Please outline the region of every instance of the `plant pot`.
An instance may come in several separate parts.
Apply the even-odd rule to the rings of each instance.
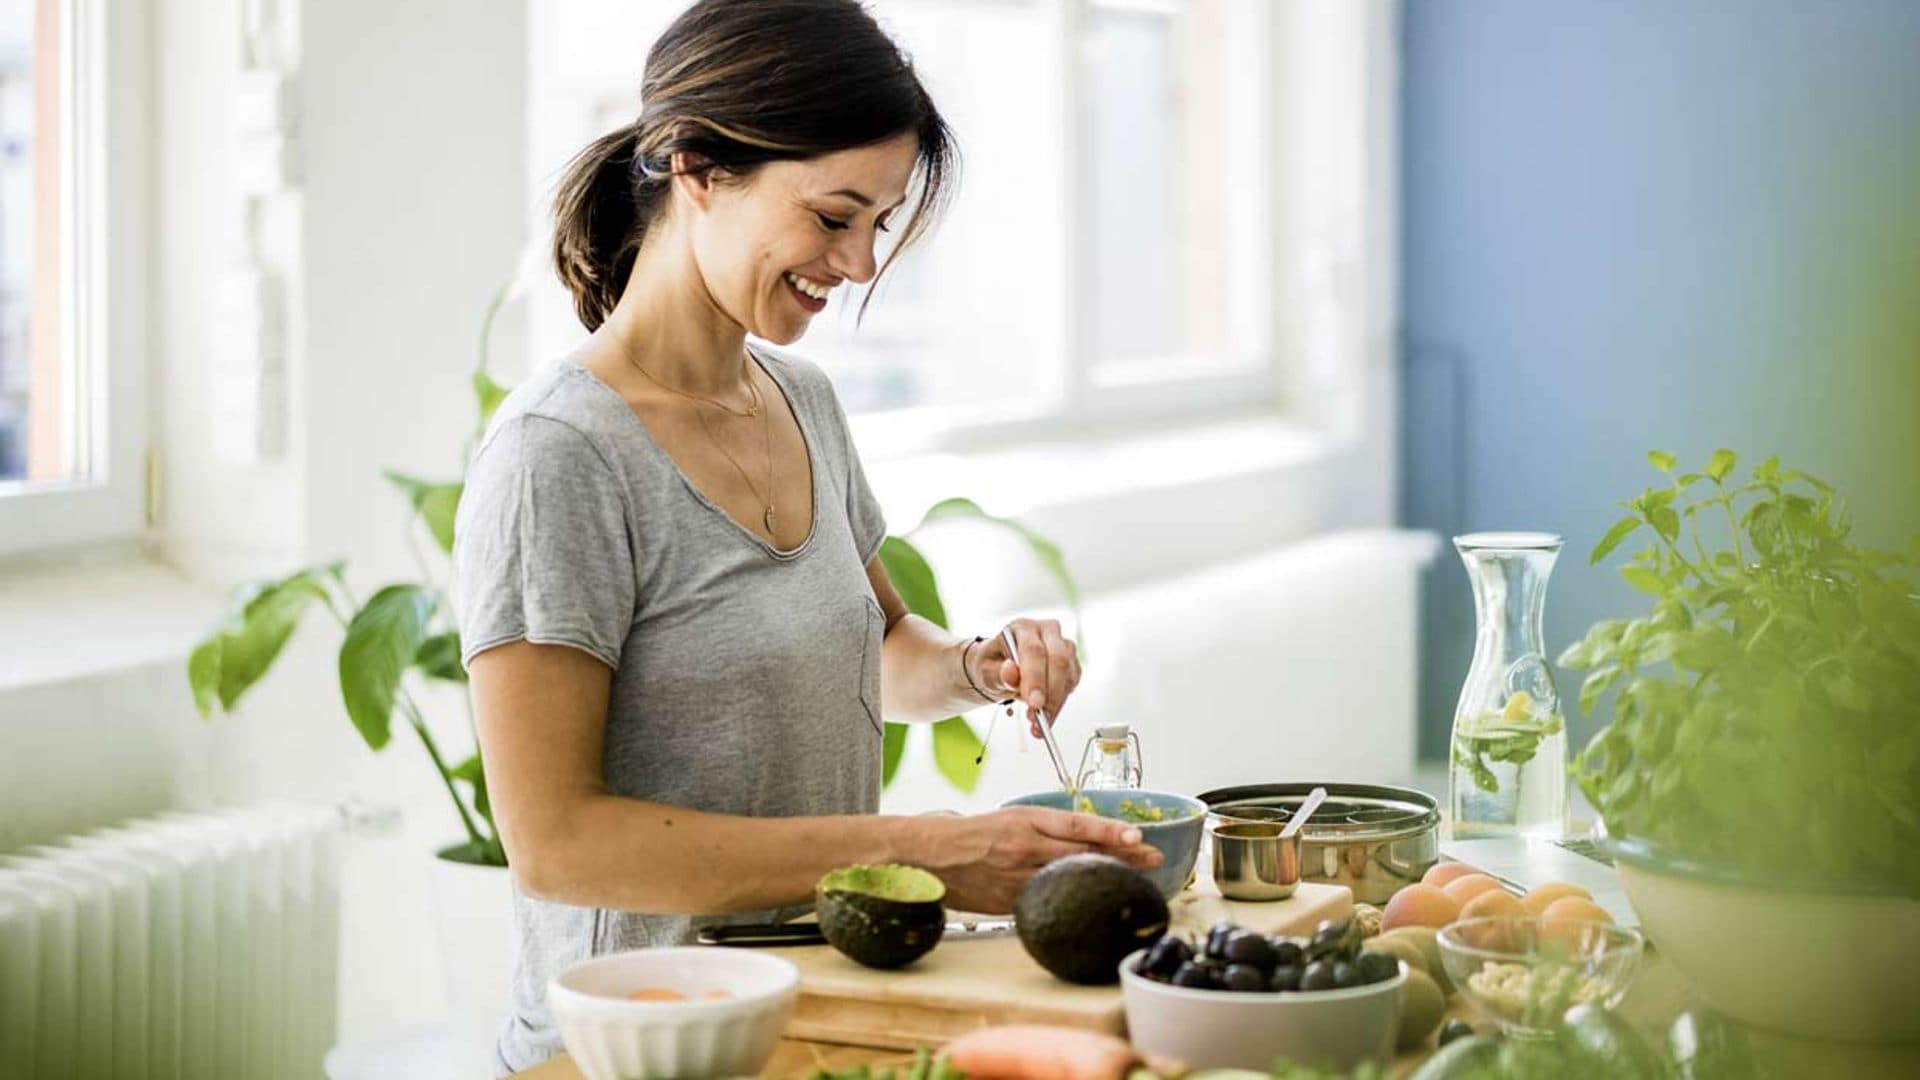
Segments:
[[[514,936],[511,882],[506,868],[457,861],[443,851],[434,858],[431,875],[436,921],[442,961],[443,984],[450,1025],[458,1028],[463,1044],[472,1046],[471,1060],[492,1070],[493,1048],[510,1008],[513,967],[518,946]]]
[[[1606,840],[1633,907],[1648,938],[1715,1010],[1746,1024],[1806,1038],[1857,1041],[1920,1041],[1920,902],[1893,889],[1828,882],[1763,883],[1734,872],[1661,851],[1639,839]]]

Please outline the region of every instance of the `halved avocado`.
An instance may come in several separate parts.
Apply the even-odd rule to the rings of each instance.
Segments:
[[[1114,857],[1089,853],[1066,856],[1049,863],[1027,880],[1015,902],[1015,926],[1021,942],[1033,959],[1055,976],[1069,982],[1091,985],[1116,983],[1119,963],[1132,951],[1154,944],[1167,930],[1170,922],[1168,905],[1150,879]]]
[[[857,865],[830,871],[816,885],[816,907],[823,934],[834,947],[852,959],[871,968],[892,969],[908,965],[932,949],[940,939],[945,927],[944,883],[932,873],[914,867],[894,865],[867,866]]]

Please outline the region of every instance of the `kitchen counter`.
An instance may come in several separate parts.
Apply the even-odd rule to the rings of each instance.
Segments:
[[[1920,1076],[1920,1044],[1853,1044],[1820,1042],[1750,1031],[1756,1053],[1779,1069],[1782,1080],[1791,1078]],[[1675,969],[1656,955],[1652,953],[1617,1012],[1652,1037],[1664,1032],[1678,1014],[1698,1006]],[[911,1062],[911,1053],[790,1038],[783,1041],[762,1075],[767,1080],[801,1080],[817,1068],[850,1068],[862,1063],[880,1067]],[[582,1075],[565,1054],[537,1067],[515,1075],[517,1080],[584,1080]],[[1393,1066],[1395,1076],[1406,1077],[1433,1052],[1429,1047],[1398,1056]],[[1449,1001],[1447,1018],[1477,1022],[1471,1005],[1457,995]]]

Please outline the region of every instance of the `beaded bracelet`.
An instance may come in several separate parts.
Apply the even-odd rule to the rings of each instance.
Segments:
[[[963,675],[971,688],[985,703],[1006,705],[1011,704],[1012,698],[1001,701],[996,700],[977,684],[971,672],[970,656],[972,648],[983,642],[986,638],[977,636],[963,648],[962,659]]]

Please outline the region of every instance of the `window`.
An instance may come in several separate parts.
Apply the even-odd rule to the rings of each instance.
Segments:
[[[830,371],[844,403],[884,449],[971,433],[1038,430],[1120,414],[1163,413],[1271,399],[1276,387],[1273,335],[1272,29],[1269,5],[1241,0],[869,0],[868,7],[909,53],[961,142],[964,173],[943,225],[889,270],[856,333],[855,316],[865,290],[842,290],[795,346]],[[570,0],[536,8],[532,95],[535,191],[548,193],[568,155],[599,132],[632,120],[645,49],[683,5]],[[535,357],[555,356],[577,341],[582,332],[556,285],[537,301],[529,320]]]
[[[111,32],[101,0],[0,0],[0,554],[132,535],[141,527],[139,465],[144,448],[138,364],[114,354],[136,355],[144,312],[139,284],[145,248],[135,214],[145,177],[131,139],[119,138],[110,164],[108,122],[137,129],[142,94],[137,5],[115,5]],[[106,78],[110,31],[127,68]]]

